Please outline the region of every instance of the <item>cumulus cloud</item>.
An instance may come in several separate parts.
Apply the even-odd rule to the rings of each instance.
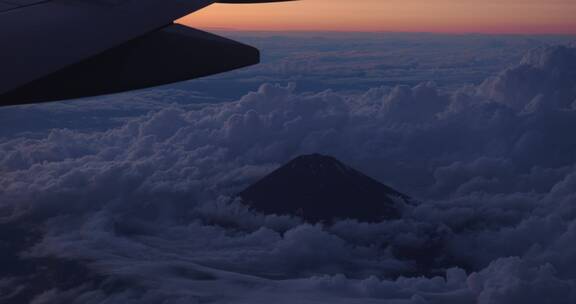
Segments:
[[[154,110],[102,130],[57,129],[6,139],[0,144],[0,218],[2,223],[39,232],[24,251],[18,242],[8,239],[6,243],[34,267],[43,267],[46,258],[74,261],[86,266],[90,280],[63,288],[56,285],[34,293],[32,303],[159,303],[235,302],[239,303],[300,302],[370,303],[383,300],[387,303],[541,303],[543,298],[559,304],[576,302],[576,251],[569,247],[576,238],[576,140],[568,131],[576,129],[575,48],[560,46],[539,49],[527,54],[520,63],[479,84],[448,91],[428,81],[414,86],[378,87],[351,94],[331,90],[303,94],[293,86],[265,85],[234,102],[193,107],[176,102],[161,110]],[[328,226],[310,225],[295,217],[259,214],[232,200],[234,194],[294,156],[311,152],[330,154],[424,202],[407,210],[403,219],[374,223],[359,223],[350,218]],[[0,299],[14,299],[6,292],[35,278],[13,272],[0,282]],[[156,100],[148,91],[137,98]]]
[[[572,108],[576,91],[576,62],[574,49],[568,46],[561,46],[553,48],[542,48],[531,51],[523,57],[520,64],[504,71],[497,76],[486,80],[478,89],[492,100],[503,103],[515,109],[529,112],[538,110]]]

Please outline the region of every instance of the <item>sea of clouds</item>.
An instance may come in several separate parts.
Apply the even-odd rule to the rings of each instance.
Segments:
[[[576,303],[576,128],[576,45],[539,45],[529,51],[509,41],[510,48],[523,51],[514,64],[497,72],[479,72],[485,79],[376,86],[364,89],[365,82],[346,89],[322,90],[298,89],[298,84],[265,84],[232,102],[212,101],[196,90],[180,87],[139,92],[85,101],[85,108],[69,103],[1,109],[0,115],[13,129],[3,132],[0,144],[0,229],[4,274],[0,278],[0,302],[17,303],[443,303],[547,303]],[[405,210],[402,219],[370,224],[345,219],[330,225],[310,225],[295,217],[257,214],[232,199],[236,193],[295,156],[307,153],[329,154],[422,202]],[[331,62],[320,77],[325,85],[339,65]],[[455,75],[465,75],[471,67],[464,64]],[[288,74],[310,77],[305,68]],[[259,70],[250,72],[254,80],[264,74]],[[429,76],[427,69],[416,69],[421,77]],[[489,47],[502,48],[492,38]],[[508,58],[508,50],[493,58]],[[485,66],[500,66],[495,59]],[[447,60],[437,53],[435,61]],[[415,50],[427,45],[409,46]],[[344,67],[353,61],[346,57]]]

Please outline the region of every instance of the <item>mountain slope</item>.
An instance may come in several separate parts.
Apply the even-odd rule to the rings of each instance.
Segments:
[[[348,218],[371,222],[400,217],[399,201],[408,200],[407,196],[343,164],[335,158],[318,154],[299,156],[238,194],[242,201],[258,211],[269,214],[283,214],[298,215],[311,222],[328,222],[338,219]]]

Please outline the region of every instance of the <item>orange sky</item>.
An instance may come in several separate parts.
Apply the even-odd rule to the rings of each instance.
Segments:
[[[216,4],[182,19],[183,23],[194,27],[205,28],[221,28],[241,30],[309,30],[354,31],[447,32],[454,33],[472,32],[495,33],[576,33],[576,0],[302,0],[297,2],[249,5]]]

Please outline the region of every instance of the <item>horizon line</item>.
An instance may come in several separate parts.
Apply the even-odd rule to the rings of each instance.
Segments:
[[[204,27],[200,26],[198,27],[194,27],[202,30],[231,32],[243,32],[266,33],[320,33],[343,34],[352,34],[356,33],[361,34],[418,34],[441,35],[485,35],[534,36],[576,36],[576,32],[572,33],[560,32],[476,32],[478,31],[464,32],[438,31],[396,31],[374,30],[339,30],[317,29],[246,29],[222,27]],[[189,24],[179,23],[186,26],[191,27]]]

